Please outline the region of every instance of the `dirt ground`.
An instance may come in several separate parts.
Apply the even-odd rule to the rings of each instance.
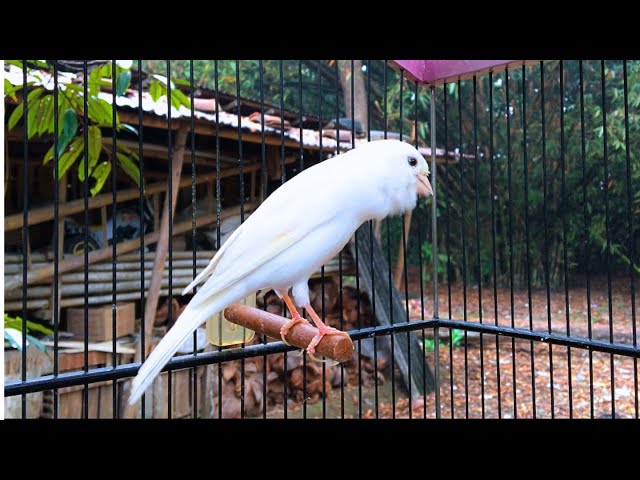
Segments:
[[[441,330],[439,365],[441,417],[446,418],[639,418],[639,398],[638,379],[640,372],[637,359],[578,349],[536,343],[532,346],[530,341],[500,337],[498,345],[495,336],[472,334],[450,349],[447,330]],[[514,326],[521,328],[550,331],[562,334],[585,337],[589,336],[589,313],[584,279],[577,279],[571,287],[569,293],[569,325],[567,321],[564,290],[552,291],[548,310],[546,289],[536,290],[531,293],[532,323],[529,319],[529,297],[526,289],[514,292]],[[329,390],[324,400],[307,405],[307,417],[350,418],[389,418],[393,416],[390,375],[387,370],[378,384],[377,406],[375,385],[362,386],[362,403],[358,387],[351,384]],[[613,278],[611,302],[611,322],[614,342],[633,345],[636,337],[628,277]],[[609,299],[606,277],[592,278],[590,305],[592,338],[610,341]],[[435,418],[435,392],[410,401],[396,374],[395,418]],[[498,289],[497,316],[494,304],[493,288],[482,286],[482,322],[511,326],[510,289]],[[451,284],[451,318],[464,319],[463,284]],[[479,321],[478,287],[467,286],[467,321]],[[439,285],[439,308],[441,317],[449,317],[448,285]],[[431,284],[425,285],[424,308],[426,319],[432,315]],[[302,417],[301,402],[290,401],[287,408],[289,417]],[[412,299],[410,310],[412,319],[422,318],[420,299]],[[269,417],[282,417],[283,411],[281,406],[268,412]],[[434,351],[427,351],[425,355],[430,365],[435,366]]]

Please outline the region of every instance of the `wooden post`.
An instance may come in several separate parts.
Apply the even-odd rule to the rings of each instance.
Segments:
[[[172,196],[166,195],[161,219],[161,223],[158,242],[156,248],[153,273],[145,304],[145,316],[142,328],[144,328],[145,338],[151,338],[153,323],[158,303],[164,266],[168,251],[169,235],[169,211],[171,208],[172,218],[175,210],[180,179],[184,158],[185,149],[188,130],[182,127],[177,133],[172,161],[173,161],[171,177],[172,192]],[[141,358],[139,350],[136,354],[136,361],[140,361]],[[149,353],[150,342],[148,341],[145,356]]]
[[[396,288],[401,289],[402,276],[404,272],[405,247],[404,240],[408,240],[412,217],[412,210],[408,210],[410,211],[405,212],[404,223],[404,235],[400,237],[398,251],[398,255],[396,265],[395,273],[395,277],[394,281]],[[405,287],[408,288],[408,285]]]
[[[381,325],[391,325],[393,318],[393,323],[406,322],[406,309],[397,289],[392,285],[390,292],[387,277],[389,266],[379,244],[375,238],[371,238],[369,226],[366,222],[357,230],[358,258],[358,270],[362,285],[371,297],[375,288],[375,300],[376,322]],[[401,373],[404,384],[408,388],[411,383],[411,391],[414,398],[433,390],[435,386],[434,376],[426,361],[417,335],[413,332],[408,336],[404,333],[392,335],[395,343],[395,363]],[[355,235],[348,244],[353,258],[355,258]],[[373,273],[371,263],[373,257]],[[411,368],[409,372],[409,357]],[[374,272],[376,281],[374,282]]]

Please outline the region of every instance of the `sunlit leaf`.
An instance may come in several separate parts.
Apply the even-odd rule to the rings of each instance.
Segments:
[[[92,171],[91,176],[95,179],[95,183],[91,191],[92,196],[94,196],[101,191],[104,184],[108,178],[111,171],[111,162],[102,162]]]

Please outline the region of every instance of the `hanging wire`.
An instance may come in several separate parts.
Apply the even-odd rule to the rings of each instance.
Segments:
[[[629,139],[628,85],[627,64],[627,60],[623,60],[623,67],[624,112],[625,126],[625,145],[626,167],[627,219],[630,257],[634,262],[636,258],[635,243],[633,240],[633,221],[632,198],[631,173],[631,161]],[[629,283],[631,302],[632,330],[633,346],[638,347],[637,338],[636,311],[635,296],[634,270],[631,261],[629,264]],[[633,360],[635,403],[635,419],[639,418],[638,362],[635,356]]]

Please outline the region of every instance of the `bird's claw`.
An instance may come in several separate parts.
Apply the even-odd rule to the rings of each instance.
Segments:
[[[338,364],[339,362],[332,360],[328,359],[322,360],[318,359],[315,355],[315,349],[325,335],[339,335],[349,337],[347,333],[328,326],[323,324],[318,327],[318,332],[309,344],[307,348],[307,352],[312,360],[322,363],[325,363],[329,366],[333,366]]]
[[[280,331],[280,335],[283,342],[287,345],[292,345],[287,342],[285,338],[290,329],[298,323],[306,321],[302,316],[298,315],[294,315],[292,319],[291,319],[281,327]]]
[[[313,353],[307,352],[310,358],[314,361],[320,363],[325,363],[328,367],[332,367],[338,365],[339,363],[338,361],[330,359],[320,359],[316,357]]]

